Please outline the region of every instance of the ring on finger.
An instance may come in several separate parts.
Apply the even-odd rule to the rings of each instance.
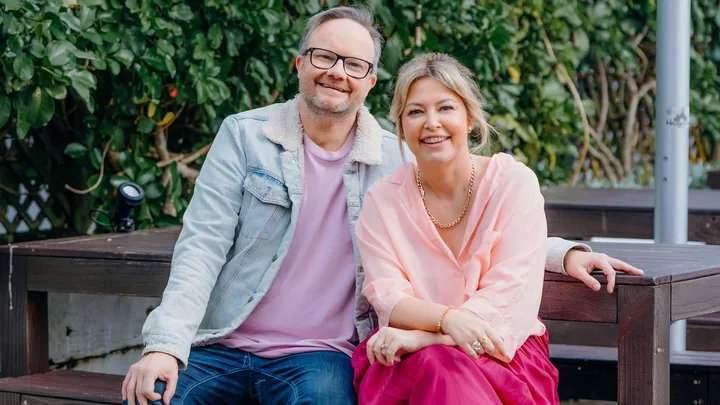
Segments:
[[[390,347],[386,344],[382,344],[381,347],[381,349],[383,352],[387,350]]]
[[[479,343],[483,346],[487,345],[489,343],[489,339],[485,336],[479,339]]]
[[[484,350],[482,343],[480,341],[476,341],[471,344],[471,348],[477,353],[482,353]]]

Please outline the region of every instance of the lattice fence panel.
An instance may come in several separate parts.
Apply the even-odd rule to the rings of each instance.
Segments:
[[[22,141],[14,139],[9,135],[5,135],[0,141],[0,243],[37,239],[62,235],[67,227],[67,220],[71,213],[71,206],[62,189],[58,187],[57,180],[62,177],[57,172],[58,163],[63,161],[62,151],[55,150],[46,132],[34,132]]]

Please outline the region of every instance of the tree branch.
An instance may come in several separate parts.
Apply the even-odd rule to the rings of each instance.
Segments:
[[[79,190],[72,187],[65,183],[65,188],[74,193],[82,195],[89,193],[96,189],[101,184],[104,174],[104,166],[105,158],[107,154],[110,147],[110,140],[108,140],[104,149],[100,163],[101,165],[98,179],[94,185],[87,189],[83,190]]]
[[[623,133],[624,137],[623,148],[623,165],[625,172],[629,174],[631,172],[632,160],[632,149],[636,142],[636,135],[634,130],[638,106],[641,99],[651,90],[656,89],[656,82],[654,79],[645,83],[637,92],[633,92],[626,117]],[[628,82],[633,84],[631,85],[637,87],[632,80]]]

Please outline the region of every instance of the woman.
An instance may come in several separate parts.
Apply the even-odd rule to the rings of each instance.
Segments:
[[[480,96],[471,72],[447,54],[427,54],[416,58],[400,69],[391,110],[400,137],[416,157],[418,164],[407,164],[369,189],[356,230],[366,276],[363,292],[378,313],[380,329],[354,351],[355,384],[360,404],[557,404],[557,371],[549,360],[548,338],[543,324],[537,319],[542,291],[547,232],[542,197],[535,173],[505,153],[488,158],[473,155],[469,149],[469,136],[478,136],[480,148],[489,136]]]

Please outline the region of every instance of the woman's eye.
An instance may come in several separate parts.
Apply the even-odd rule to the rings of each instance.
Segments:
[[[411,110],[406,114],[411,115],[415,115],[421,113],[421,111],[416,109],[415,110]]]
[[[439,109],[442,111],[448,111],[453,110],[453,107],[451,106],[443,106]]]

